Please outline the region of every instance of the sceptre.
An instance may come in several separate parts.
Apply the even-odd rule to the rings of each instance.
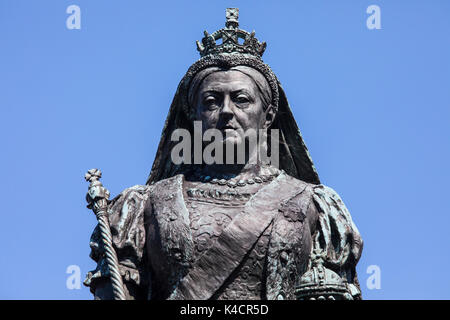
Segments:
[[[97,218],[102,240],[104,246],[107,264],[110,274],[114,297],[115,300],[126,300],[122,278],[119,271],[119,265],[117,255],[113,247],[112,238],[108,217],[107,207],[110,193],[102,184],[99,180],[101,177],[101,171],[97,169],[90,169],[85,175],[85,180],[90,183],[86,199],[88,203],[87,207],[93,210]]]

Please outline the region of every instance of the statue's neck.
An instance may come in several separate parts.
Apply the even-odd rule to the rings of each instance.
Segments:
[[[255,164],[245,163],[247,164],[237,165],[221,164],[203,165],[195,170],[196,175],[204,176],[208,176],[212,178],[223,179],[243,179],[243,180],[255,177],[256,176],[264,176],[275,175],[280,171],[273,167],[259,163]]]
[[[188,170],[194,176],[208,177],[220,179],[230,179],[234,178],[239,179],[245,179],[252,178],[256,176],[272,176],[278,174],[280,171],[272,166],[263,164],[258,156],[259,148],[252,148],[254,149],[245,148],[246,152],[243,163],[240,163],[235,151],[234,155],[234,159],[227,159],[226,154],[223,155],[223,164],[211,164],[209,165],[205,164],[195,165]]]

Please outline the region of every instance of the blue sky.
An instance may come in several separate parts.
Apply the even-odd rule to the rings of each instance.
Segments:
[[[66,288],[66,267],[78,264],[83,275],[96,266],[89,258],[89,237],[96,223],[95,217],[85,206],[84,197],[88,186],[83,177],[88,168],[99,167],[103,172],[103,182],[113,196],[130,186],[144,184],[150,170],[166,114],[178,83],[190,65],[199,58],[194,41],[202,38],[204,28],[211,32],[224,26],[226,7],[239,7],[241,28],[255,31],[258,38],[268,43],[264,58],[280,79],[323,183],[335,189],[344,200],[365,241],[363,255],[357,268],[365,299],[450,299],[450,283],[446,268],[450,265],[448,192],[450,149],[450,26],[448,1],[382,1],[378,0],[268,1],[131,1],[44,0],[38,1],[0,0],[0,121],[2,182],[0,187],[2,230],[0,234],[0,299],[91,299],[88,289],[70,290]],[[81,30],[68,30],[66,8],[73,3],[81,8]],[[381,30],[368,30],[366,8],[373,3],[381,8]],[[381,289],[369,290],[366,285],[370,265],[379,265],[381,272]]]

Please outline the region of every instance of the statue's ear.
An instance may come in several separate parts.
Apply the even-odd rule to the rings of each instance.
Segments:
[[[263,126],[264,129],[270,128],[272,124],[274,121],[276,113],[274,108],[271,103],[266,110],[265,114],[265,118]]]

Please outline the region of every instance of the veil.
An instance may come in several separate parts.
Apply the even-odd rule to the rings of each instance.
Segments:
[[[298,126],[294,118],[289,104],[284,91],[277,79],[277,84],[279,97],[278,110],[274,121],[270,129],[279,129],[279,169],[284,171],[289,175],[303,181],[314,184],[320,184],[320,180]],[[172,132],[176,129],[187,129],[193,136],[193,124],[192,120],[186,113],[186,101],[185,97],[186,93],[187,81],[185,76],[179,85],[173,100],[167,116],[151,171],[146,183],[151,184],[164,179],[169,178],[186,170],[186,165],[175,165],[171,160],[171,151],[176,142],[171,141]]]
[[[208,67],[218,67],[226,70],[236,66],[246,66],[257,70],[265,77],[272,93],[271,105],[277,110],[276,116],[270,128],[279,130],[279,169],[283,170],[289,175],[300,180],[314,184],[321,184],[318,175],[293,115],[284,91],[276,77],[269,66],[263,62],[261,58],[266,48],[266,43],[258,41],[255,37],[255,32],[250,33],[239,28],[238,8],[228,8],[226,14],[226,27],[210,34],[206,30],[201,43],[197,40],[197,48],[202,57],[190,67],[178,86],[167,116],[151,171],[146,184],[151,184],[189,170],[185,165],[175,165],[171,160],[171,151],[175,143],[170,139],[175,129],[187,129],[193,137],[193,123],[188,100],[190,84],[195,75]],[[270,139],[270,129],[268,135]]]

